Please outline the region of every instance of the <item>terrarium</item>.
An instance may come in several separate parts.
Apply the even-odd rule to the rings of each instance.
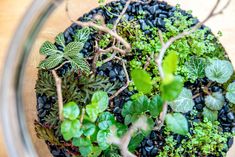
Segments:
[[[30,106],[26,105],[26,112],[32,113],[32,109],[37,116],[31,118],[31,114],[27,114],[28,125],[38,138],[33,138],[34,143],[41,138],[37,148],[44,145],[45,149],[37,150],[42,157],[49,154],[55,157],[70,157],[74,156],[91,157],[121,156],[128,157],[149,157],[206,156],[210,157],[225,156],[232,144],[235,127],[234,107],[235,97],[234,69],[219,39],[222,33],[214,34],[205,24],[211,18],[224,12],[229,5],[230,0],[221,8],[219,0],[208,10],[209,14],[201,22],[189,11],[182,10],[179,5],[173,6],[162,1],[126,0],[107,2],[101,0],[96,2],[96,8],[92,7],[79,14],[73,12],[77,4],[72,1],[67,1],[59,7],[65,12],[60,12],[61,18],[67,20],[64,25],[66,29],[59,29],[58,33],[50,32],[42,32],[46,34],[50,34],[50,38],[41,39],[34,49],[34,64],[37,68],[33,70],[35,82],[30,86],[36,89],[29,91],[32,97],[22,98],[32,100]],[[64,22],[60,19],[59,23],[50,22],[51,26],[59,25]],[[28,64],[26,74],[31,72],[32,68]],[[30,82],[28,77],[23,83]],[[51,153],[44,152],[47,148]],[[80,10],[83,6],[77,6]]]

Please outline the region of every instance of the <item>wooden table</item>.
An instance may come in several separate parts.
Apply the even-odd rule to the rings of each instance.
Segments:
[[[1,0],[0,3],[0,46],[0,64],[0,73],[1,75],[4,60],[6,55],[6,51],[8,47],[10,40],[20,21],[24,13],[31,2],[31,0]],[[235,1],[234,0],[226,11],[225,14],[217,17],[208,22],[207,24],[216,34],[220,29],[223,33],[223,36],[220,40],[224,46],[230,57],[233,63],[235,64],[235,44],[233,43],[235,35]],[[172,4],[180,3],[183,9],[193,10],[194,14],[201,19],[206,16],[211,7],[214,4],[215,0],[206,1],[204,0],[186,0],[166,0]],[[69,20],[61,22],[56,15],[50,19],[53,21],[44,28],[44,32],[40,34],[39,38],[37,40],[38,44],[34,47],[34,51],[38,51],[38,47],[43,41],[47,39],[52,40],[53,36],[49,33],[57,34],[69,25]],[[79,16],[84,12],[98,5],[94,0],[84,0],[83,4],[79,3],[80,8],[74,10],[74,15]],[[6,150],[2,139],[1,128],[0,130],[0,157],[6,157]],[[35,100],[31,90],[26,90],[28,91],[24,95],[29,98],[25,102],[31,102]],[[36,78],[36,74],[35,70],[26,70],[27,75],[32,75],[33,80],[34,82]],[[35,106],[32,105],[31,107],[27,107],[25,111],[35,113]],[[56,12],[56,14],[61,14],[62,18],[64,18],[60,11],[64,12],[63,5]],[[34,136],[33,140],[39,149],[41,142],[36,142],[34,141],[38,141]],[[230,152],[228,156],[233,157],[235,153],[235,148]],[[36,67],[38,62],[33,62],[35,63],[30,63],[31,65]],[[31,88],[35,85],[31,80],[30,84]],[[32,125],[29,130],[33,130]],[[44,149],[41,149],[41,153],[43,153]],[[72,0],[75,1],[82,1],[78,0]],[[29,79],[25,81],[30,81]]]

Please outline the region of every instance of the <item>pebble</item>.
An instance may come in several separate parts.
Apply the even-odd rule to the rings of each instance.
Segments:
[[[227,115],[228,119],[230,120],[234,120],[235,119],[234,114],[233,112],[229,112]]]

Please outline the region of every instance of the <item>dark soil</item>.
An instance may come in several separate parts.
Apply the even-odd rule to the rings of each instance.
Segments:
[[[151,33],[146,28],[146,26],[157,27],[164,31],[165,24],[163,20],[165,18],[172,16],[176,8],[169,5],[163,2],[154,1],[148,4],[133,3],[129,6],[125,15],[124,15],[130,22],[135,16],[144,11],[146,15],[144,19],[139,20],[139,24],[141,25],[141,29],[147,34]],[[144,139],[140,145],[137,149],[139,156],[146,157],[154,157],[159,153],[165,144],[163,129],[158,132],[152,131],[150,135]],[[97,69],[97,74],[103,76],[109,77],[110,82],[113,83],[117,81],[124,85],[126,81],[124,72],[122,67],[119,63],[111,61],[113,62],[108,62]],[[185,83],[185,87],[186,87],[192,90],[194,95],[198,93],[202,93],[194,99],[195,103],[195,108],[199,114],[193,119],[198,120],[202,120],[200,115],[204,106],[205,106],[204,101],[205,96],[202,91],[201,87],[208,84],[208,80],[206,79],[197,80],[194,84],[190,83]],[[51,111],[52,104],[54,104],[57,98],[53,97],[48,97],[45,95],[41,95],[37,94],[37,104],[38,118],[40,123],[44,124],[46,122],[42,119]],[[226,102],[224,106],[219,112],[219,121],[222,127],[225,132],[235,131],[235,116]],[[110,105],[111,113],[112,111],[119,122],[125,121],[121,114],[122,108],[125,102],[127,102],[134,93],[126,90],[116,97]],[[97,8],[79,18],[79,20],[84,21],[90,20],[94,15],[99,14],[104,15],[106,23],[113,23],[117,17],[106,10],[101,8]],[[89,39],[86,43],[82,52],[86,57],[92,55],[95,38],[97,34],[91,34]],[[70,157],[69,153],[64,149],[56,148],[58,147],[51,145],[48,141],[47,143],[50,150],[54,157]],[[64,32],[66,43],[73,41],[74,31],[80,27],[75,24],[70,25]],[[106,5],[112,8],[111,12],[118,15],[122,10],[123,6],[125,5],[125,1],[123,0],[119,2],[112,2]],[[63,76],[71,67],[66,63],[64,66],[57,71],[59,76]],[[220,84],[213,83],[208,89],[214,92],[223,90]],[[180,144],[182,138],[179,134],[175,138]],[[230,147],[233,143],[232,139],[228,139],[228,146]],[[182,11],[183,15],[187,12]],[[191,115],[187,114],[185,115],[189,117]],[[194,23],[198,22],[196,19]],[[57,45],[58,49],[61,48]],[[187,15],[190,17],[192,15]]]

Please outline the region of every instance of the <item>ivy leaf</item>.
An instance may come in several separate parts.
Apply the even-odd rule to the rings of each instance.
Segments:
[[[174,113],[172,114],[167,114],[166,117],[166,122],[167,128],[168,128],[173,132],[177,134],[184,135],[186,135],[188,132],[188,124],[187,120],[182,114],[178,113]]]
[[[61,125],[61,132],[63,136],[63,138],[67,141],[74,137],[80,137],[82,133],[82,131],[80,129],[81,125],[79,119],[78,121],[77,119],[72,121],[68,120],[64,120]]]
[[[84,27],[86,28],[79,29],[77,30],[75,36],[74,34],[75,41],[84,43],[88,40],[90,33],[90,28],[88,27]]]
[[[56,36],[55,41],[56,43],[64,48],[65,48],[65,41],[64,34],[62,33],[60,33]]]
[[[92,123],[86,123],[82,125],[83,134],[86,136],[90,136],[94,134],[96,129],[96,126]]]
[[[162,64],[163,68],[164,74],[174,74],[172,73],[176,72],[178,63],[178,56],[176,52],[174,51],[170,51],[172,52],[168,52],[170,53],[164,58],[163,65]]]
[[[205,63],[205,59],[196,57],[192,57],[188,62],[186,62],[185,66],[187,70],[188,76],[190,79],[195,80],[199,78],[204,78],[205,76],[205,69],[206,65]]]
[[[139,97],[133,101],[134,113],[131,114],[140,114],[147,111],[149,107],[149,100],[147,96],[143,95]]]
[[[172,101],[177,98],[180,93],[181,93],[183,86],[183,82],[181,78],[177,77],[175,77],[171,82],[167,84],[161,83],[160,87],[161,95],[163,99],[163,100],[168,101]]]
[[[218,111],[213,111],[209,109],[206,107],[204,107],[203,110],[202,115],[203,113],[204,118],[206,118],[210,121],[216,121],[218,118]]]
[[[91,105],[87,105],[86,108],[86,112],[88,116],[90,121],[93,122],[95,122],[98,116],[99,112],[99,110],[97,108],[97,104],[89,104]]]
[[[97,135],[97,141],[99,146],[102,150],[106,150],[109,146],[109,144],[107,142],[107,138],[109,135],[110,134],[109,131],[105,130],[100,130]]]
[[[41,53],[39,54],[46,55],[53,55],[58,53],[62,54],[62,52],[58,50],[57,51],[57,47],[55,45],[48,41],[47,41],[43,43],[39,51]]]
[[[83,146],[79,147],[79,151],[83,157],[87,157],[92,151],[92,145],[90,145],[85,147]]]
[[[230,101],[228,102],[230,102],[234,104],[235,104],[235,82],[231,83],[230,83],[227,88],[226,98]]]
[[[98,119],[98,126],[101,130],[105,130],[109,129],[109,127],[115,123],[115,120],[114,115],[108,112],[105,112],[101,114]]]
[[[134,106],[132,101],[129,101],[125,103],[122,110],[122,113],[121,113],[123,117],[125,117],[129,114],[130,114],[134,112],[134,107],[132,106]]]
[[[106,110],[108,106],[109,100],[108,94],[106,92],[100,91],[98,91],[94,93],[92,97],[92,101],[91,99],[92,104],[97,104],[97,110],[100,112],[102,112]]]
[[[178,112],[186,113],[187,112],[192,110],[194,105],[195,105],[192,97],[192,93],[191,90],[184,88],[183,89],[177,98],[173,101],[169,103],[169,104],[173,110],[173,111]]]
[[[39,67],[43,69],[52,69],[59,65],[63,60],[63,54],[54,54],[48,57],[48,58],[44,60],[40,63]]]
[[[219,110],[223,107],[225,99],[224,101],[224,97],[223,94],[219,92],[214,92],[216,93],[212,93],[212,95],[207,96],[205,99],[205,103],[208,108],[212,110]]]
[[[158,95],[157,95],[155,96],[154,96],[150,102],[149,107],[149,111],[151,115],[151,116],[156,117],[159,115],[162,110],[163,102],[162,98]]]
[[[139,92],[143,92],[145,94],[150,93],[152,89],[152,81],[150,76],[145,70],[139,69],[135,69],[131,71],[131,77],[135,85],[135,86]]]
[[[233,68],[232,64],[228,61],[224,60],[213,60],[211,64],[206,67],[205,71],[206,75],[210,80],[215,81],[222,84],[228,81],[233,73]]]
[[[63,108],[63,116],[68,119],[71,120],[75,120],[78,116],[80,112],[79,108],[75,102],[70,102],[66,104],[65,104]]]
[[[64,52],[64,54],[67,56],[71,57],[75,56],[79,56],[80,58],[81,54],[80,52],[83,48],[84,44],[80,42],[71,42],[65,47]]]

